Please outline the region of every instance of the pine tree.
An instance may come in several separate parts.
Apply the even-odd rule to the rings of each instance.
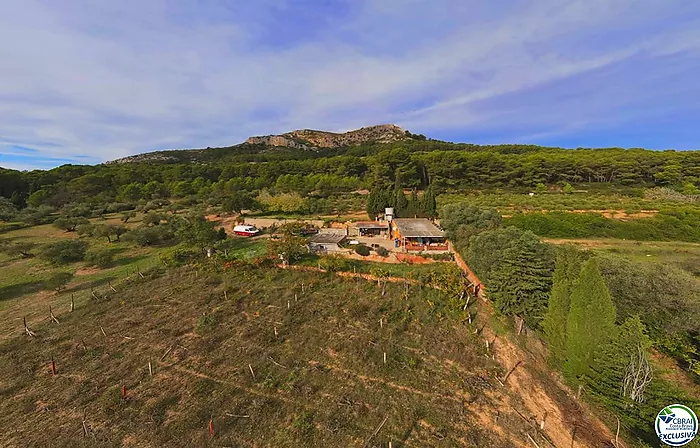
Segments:
[[[563,246],[558,249],[553,277],[553,284],[546,313],[542,325],[549,346],[552,362],[560,368],[565,358],[566,346],[566,326],[569,309],[571,289],[574,282],[579,276],[581,269],[581,265],[584,260],[584,253],[571,246]]]
[[[501,263],[494,271],[490,284],[490,296],[494,301],[496,308],[502,313],[508,315],[517,315],[525,319],[526,323],[532,328],[539,327],[546,309],[552,284],[552,270],[554,262],[554,254],[551,246],[540,242],[539,238],[530,232],[525,232],[517,239],[512,241],[509,246],[502,253]]]
[[[564,364],[564,373],[572,379],[576,380],[590,373],[597,350],[609,342],[615,331],[616,312],[611,295],[605,282],[601,275],[596,260],[591,258],[584,264],[578,279],[571,287],[570,304],[566,328],[566,352],[567,358]]]

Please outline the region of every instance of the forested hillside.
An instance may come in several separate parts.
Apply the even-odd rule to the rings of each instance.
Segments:
[[[148,163],[129,163],[88,166],[67,165],[46,171],[19,172],[0,168],[0,195],[10,199],[16,207],[48,205],[58,207],[70,202],[82,201],[91,203],[126,202],[148,199],[197,195],[217,202],[234,193],[247,194],[267,190],[274,194],[293,193],[319,198],[374,186],[394,184],[398,176],[402,187],[420,189],[432,184],[438,193],[459,188],[510,188],[533,189],[539,185],[602,184],[621,188],[638,187],[671,186],[688,194],[700,194],[700,151],[654,151],[639,149],[578,149],[572,150],[524,145],[506,145],[484,146],[416,139],[398,142],[312,150],[244,144],[226,148],[156,152]]]

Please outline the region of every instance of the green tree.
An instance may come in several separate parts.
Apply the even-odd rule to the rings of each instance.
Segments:
[[[130,219],[135,217],[136,216],[136,212],[132,211],[123,212],[120,218],[121,221],[126,224]]]
[[[394,196],[392,205],[394,208],[394,212],[396,216],[404,216],[409,204],[409,203],[402,189],[400,188],[394,190]]]
[[[536,184],[535,191],[538,194],[543,194],[547,192],[547,187],[543,182],[542,184],[541,182]]]
[[[65,288],[65,287],[72,278],[74,273],[66,272],[57,272],[48,277],[50,278],[45,281],[44,285],[58,292]]]
[[[581,272],[576,282],[571,286],[570,305],[566,329],[566,359],[564,365],[564,373],[573,380],[577,380],[590,373],[597,350],[609,342],[615,331],[616,310],[609,290],[601,274],[596,259],[590,259],[583,264]]]
[[[421,204],[420,208],[423,214],[429,217],[434,217],[437,215],[437,211],[436,198],[433,186],[431,184],[424,192],[423,196],[421,200]]]
[[[63,230],[67,232],[71,232],[75,231],[77,226],[80,225],[89,224],[89,219],[82,217],[60,217],[54,221],[53,225],[57,228]]]
[[[566,194],[570,194],[574,193],[575,190],[570,183],[566,182],[563,187],[563,192]]]
[[[223,201],[222,208],[224,212],[231,213],[240,213],[244,210],[249,210],[254,208],[256,204],[254,198],[248,193],[244,191],[239,191],[233,193]]]
[[[20,241],[0,240],[0,253],[4,253],[11,256],[14,255],[19,255],[23,258],[30,258],[34,256],[33,251],[37,248],[37,244],[32,242],[26,241]]]
[[[215,229],[216,223],[208,220],[203,215],[190,215],[179,220],[177,224],[177,228],[175,233],[177,238],[181,241],[192,246],[196,246],[203,251],[208,248],[211,248],[219,238],[219,235]]]
[[[494,301],[496,308],[502,313],[508,315],[517,315],[525,319],[526,323],[532,328],[536,328],[540,325],[546,310],[552,284],[552,273],[554,262],[554,250],[550,244],[542,243],[539,238],[530,232],[525,232],[518,238],[510,241],[507,248],[502,252],[502,257],[498,266],[493,272],[489,285],[489,298]]]
[[[41,257],[54,264],[65,264],[83,260],[87,251],[88,243],[84,241],[76,240],[64,240],[51,243],[43,247],[40,253]]]
[[[88,265],[99,266],[97,267],[103,268],[107,267],[112,264],[114,257],[114,252],[110,250],[106,249],[94,249],[90,250],[86,253],[85,260]]]
[[[282,238],[274,239],[269,239],[267,243],[267,252],[269,255],[279,259],[284,263],[292,263],[301,258],[304,254],[308,253],[307,246],[307,240],[302,237],[290,234],[285,234]]]
[[[552,279],[553,283],[545,317],[542,324],[546,339],[549,344],[551,359],[556,366],[561,367],[566,355],[566,328],[569,311],[571,288],[579,275],[584,258],[584,254],[571,245],[557,248],[555,267]]]
[[[156,212],[150,211],[143,216],[142,221],[143,224],[149,226],[155,226],[160,224],[165,218],[162,214]]]
[[[2,196],[0,196],[0,221],[8,222],[16,217],[18,213],[18,210],[14,203],[9,199]]]

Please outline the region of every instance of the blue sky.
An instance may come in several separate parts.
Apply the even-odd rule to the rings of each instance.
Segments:
[[[223,146],[241,142],[251,135],[278,133],[300,128],[343,131],[373,124],[392,123],[437,139],[481,143],[529,143],[570,147],[610,146],[688,149],[700,149],[700,2],[684,0],[326,0],[120,0],[2,0],[0,12],[0,166],[22,169],[48,168],[65,163],[97,163],[137,153],[161,149]]]

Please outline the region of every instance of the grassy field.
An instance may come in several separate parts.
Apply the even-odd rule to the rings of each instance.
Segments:
[[[89,265],[85,262],[79,262],[62,265],[54,265],[38,257],[24,258],[18,255],[0,254],[0,320],[17,322],[24,315],[31,316],[34,312],[43,315],[50,305],[55,306],[69,302],[72,295],[77,305],[86,302],[91,297],[90,288],[104,288],[111,282],[118,282],[137,270],[146,270],[154,266],[160,265],[160,255],[167,249],[160,247],[140,247],[124,242],[109,243],[104,239],[83,237],[89,244],[89,249],[102,249],[110,251],[114,254],[114,260],[110,265],[100,269]],[[62,239],[78,239],[76,232],[65,232],[49,224],[22,228],[5,232],[0,237],[15,242],[31,242],[39,246]],[[58,273],[68,273],[72,276],[61,292],[56,292],[50,284],[51,279]],[[107,216],[107,220],[93,219],[93,223],[120,223],[119,218],[115,216]],[[0,332],[0,338],[12,333],[11,326],[3,326]],[[139,224],[141,216],[137,217],[127,225],[133,227]]]
[[[554,244],[570,244],[596,252],[614,254],[633,261],[672,265],[687,271],[696,276],[700,276],[700,244],[696,243],[670,242],[645,242],[614,239],[543,239]]]
[[[530,211],[612,211],[614,217],[622,218],[629,214],[637,214],[642,211],[657,210],[675,205],[667,201],[644,198],[641,191],[620,191],[602,190],[580,191],[570,194],[551,192],[530,196],[529,192],[496,191],[469,191],[461,193],[454,193],[442,194],[438,196],[438,208],[445,204],[463,201],[467,201],[475,205],[485,207],[495,207],[502,213],[507,215],[519,211],[525,212]],[[679,204],[686,207],[690,204]]]
[[[181,267],[158,278],[137,278],[129,288],[121,287],[105,299],[86,302],[70,314],[64,305],[57,310],[60,325],[37,319],[29,320],[38,337],[15,336],[0,343],[0,397],[0,429],[6,446],[291,446],[362,446],[385,418],[386,422],[369,446],[434,446],[484,446],[505,447],[528,442],[523,433],[529,426],[514,413],[502,413],[499,431],[485,430],[481,422],[496,410],[494,375],[504,372],[485,355],[484,346],[440,292],[416,287],[409,300],[401,300],[403,285],[391,285],[383,298],[374,282],[343,280],[334,275],[266,269],[239,268],[215,274]],[[48,368],[53,356],[58,372],[54,378]],[[213,419],[214,437],[210,440],[206,425]],[[13,332],[19,333],[22,325],[14,322]]]

